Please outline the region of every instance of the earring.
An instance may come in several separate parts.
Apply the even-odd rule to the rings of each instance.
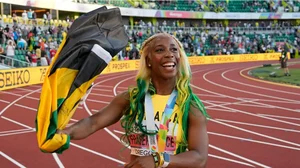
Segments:
[[[151,67],[151,64],[148,64],[149,67]]]

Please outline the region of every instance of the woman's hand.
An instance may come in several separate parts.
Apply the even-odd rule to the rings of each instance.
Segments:
[[[68,136],[68,132],[64,130],[59,130],[59,128],[56,132],[56,134],[67,134]]]
[[[137,157],[136,159],[125,165],[125,168],[155,168],[155,165],[153,156],[149,155],[151,156],[145,156]]]

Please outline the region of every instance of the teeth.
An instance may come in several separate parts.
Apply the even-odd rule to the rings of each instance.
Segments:
[[[175,63],[170,62],[168,63],[163,64],[164,68],[166,66],[173,66],[174,68],[175,64]]]

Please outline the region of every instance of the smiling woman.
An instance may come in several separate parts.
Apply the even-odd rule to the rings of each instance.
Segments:
[[[80,139],[85,138],[98,130],[113,124],[120,120],[125,132],[121,139],[124,143],[131,147],[131,158],[124,168],[183,167],[181,168],[205,167],[208,154],[208,139],[206,127],[206,119],[208,116],[203,104],[200,100],[192,91],[190,86],[191,74],[190,68],[187,57],[180,42],[174,37],[168,34],[161,33],[153,36],[146,40],[142,46],[141,51],[140,68],[136,77],[137,86],[129,89],[129,90],[116,96],[111,103],[97,113],[88,118],[84,119],[64,130],[58,130],[58,133],[66,134],[70,135],[71,139]]]

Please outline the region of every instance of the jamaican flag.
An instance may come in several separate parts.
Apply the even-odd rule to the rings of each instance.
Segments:
[[[57,129],[64,129],[73,115],[81,99],[85,94],[91,85],[104,69],[115,55],[127,45],[128,41],[128,37],[125,31],[121,15],[119,8],[108,9],[104,6],[81,16],[75,20],[63,40],[53,61],[49,67],[45,77],[41,92],[39,105],[36,118],[36,128],[38,145],[41,151],[48,153],[61,153],[69,147],[70,137],[67,135],[56,134]]]

